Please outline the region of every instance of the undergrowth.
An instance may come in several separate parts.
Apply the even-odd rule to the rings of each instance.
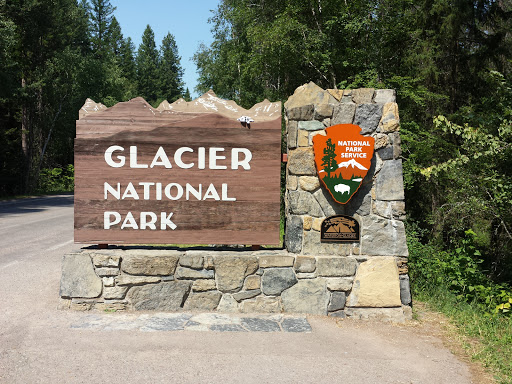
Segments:
[[[453,251],[442,250],[431,244],[421,244],[418,233],[409,225],[408,232],[408,243],[410,254],[409,262],[412,291],[415,299],[428,303],[431,307],[447,315],[456,326],[460,333],[477,341],[476,345],[463,345],[473,358],[482,362],[491,371],[498,382],[502,384],[512,384],[512,317],[509,309],[512,302],[512,290],[508,285],[494,283],[487,278],[485,271],[480,268],[482,257],[473,244],[474,234],[467,230],[465,239]]]

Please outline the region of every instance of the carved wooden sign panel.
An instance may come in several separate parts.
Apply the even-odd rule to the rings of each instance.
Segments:
[[[267,102],[267,114],[258,116],[257,105],[249,111],[235,111],[236,105],[228,104],[210,93],[193,102],[180,101],[174,104],[163,104],[155,110],[140,97],[94,113],[85,110],[77,124],[77,134],[75,142],[75,243],[139,244],[279,244],[281,123],[280,104]],[[255,122],[243,125],[232,116],[250,112]]]
[[[315,135],[313,138],[313,146],[315,157],[315,162],[319,178],[323,184],[331,194],[334,200],[342,204],[347,203],[359,188],[371,165],[371,160],[373,156],[375,139],[372,137],[360,135],[361,128],[353,124],[340,124],[326,128],[326,135]]]

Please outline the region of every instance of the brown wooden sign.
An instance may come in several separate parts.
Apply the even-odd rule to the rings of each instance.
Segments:
[[[281,121],[280,113],[272,118],[261,119],[244,126],[237,120],[217,113],[201,112],[180,112],[154,109],[142,99],[138,98],[82,117],[77,123],[77,134],[75,142],[75,242],[83,243],[166,244],[279,244],[280,198]]]

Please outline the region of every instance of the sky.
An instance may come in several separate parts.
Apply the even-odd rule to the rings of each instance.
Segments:
[[[210,44],[213,39],[208,19],[213,15],[211,11],[217,8],[221,0],[149,0],[145,1],[135,0],[110,0],[111,5],[115,7],[114,15],[120,24],[124,38],[131,37],[136,50],[141,42],[143,32],[149,23],[155,34],[155,42],[158,49],[160,47],[163,37],[169,32],[175,37],[184,73],[183,79],[185,83],[185,89],[188,87],[193,97],[200,96],[193,90],[197,84],[196,66],[191,58],[197,50],[200,43]]]

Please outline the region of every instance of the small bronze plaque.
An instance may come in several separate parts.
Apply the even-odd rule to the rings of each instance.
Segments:
[[[321,226],[321,241],[326,242],[359,242],[360,238],[360,226],[358,222],[354,217],[343,215],[336,215],[325,218]]]

